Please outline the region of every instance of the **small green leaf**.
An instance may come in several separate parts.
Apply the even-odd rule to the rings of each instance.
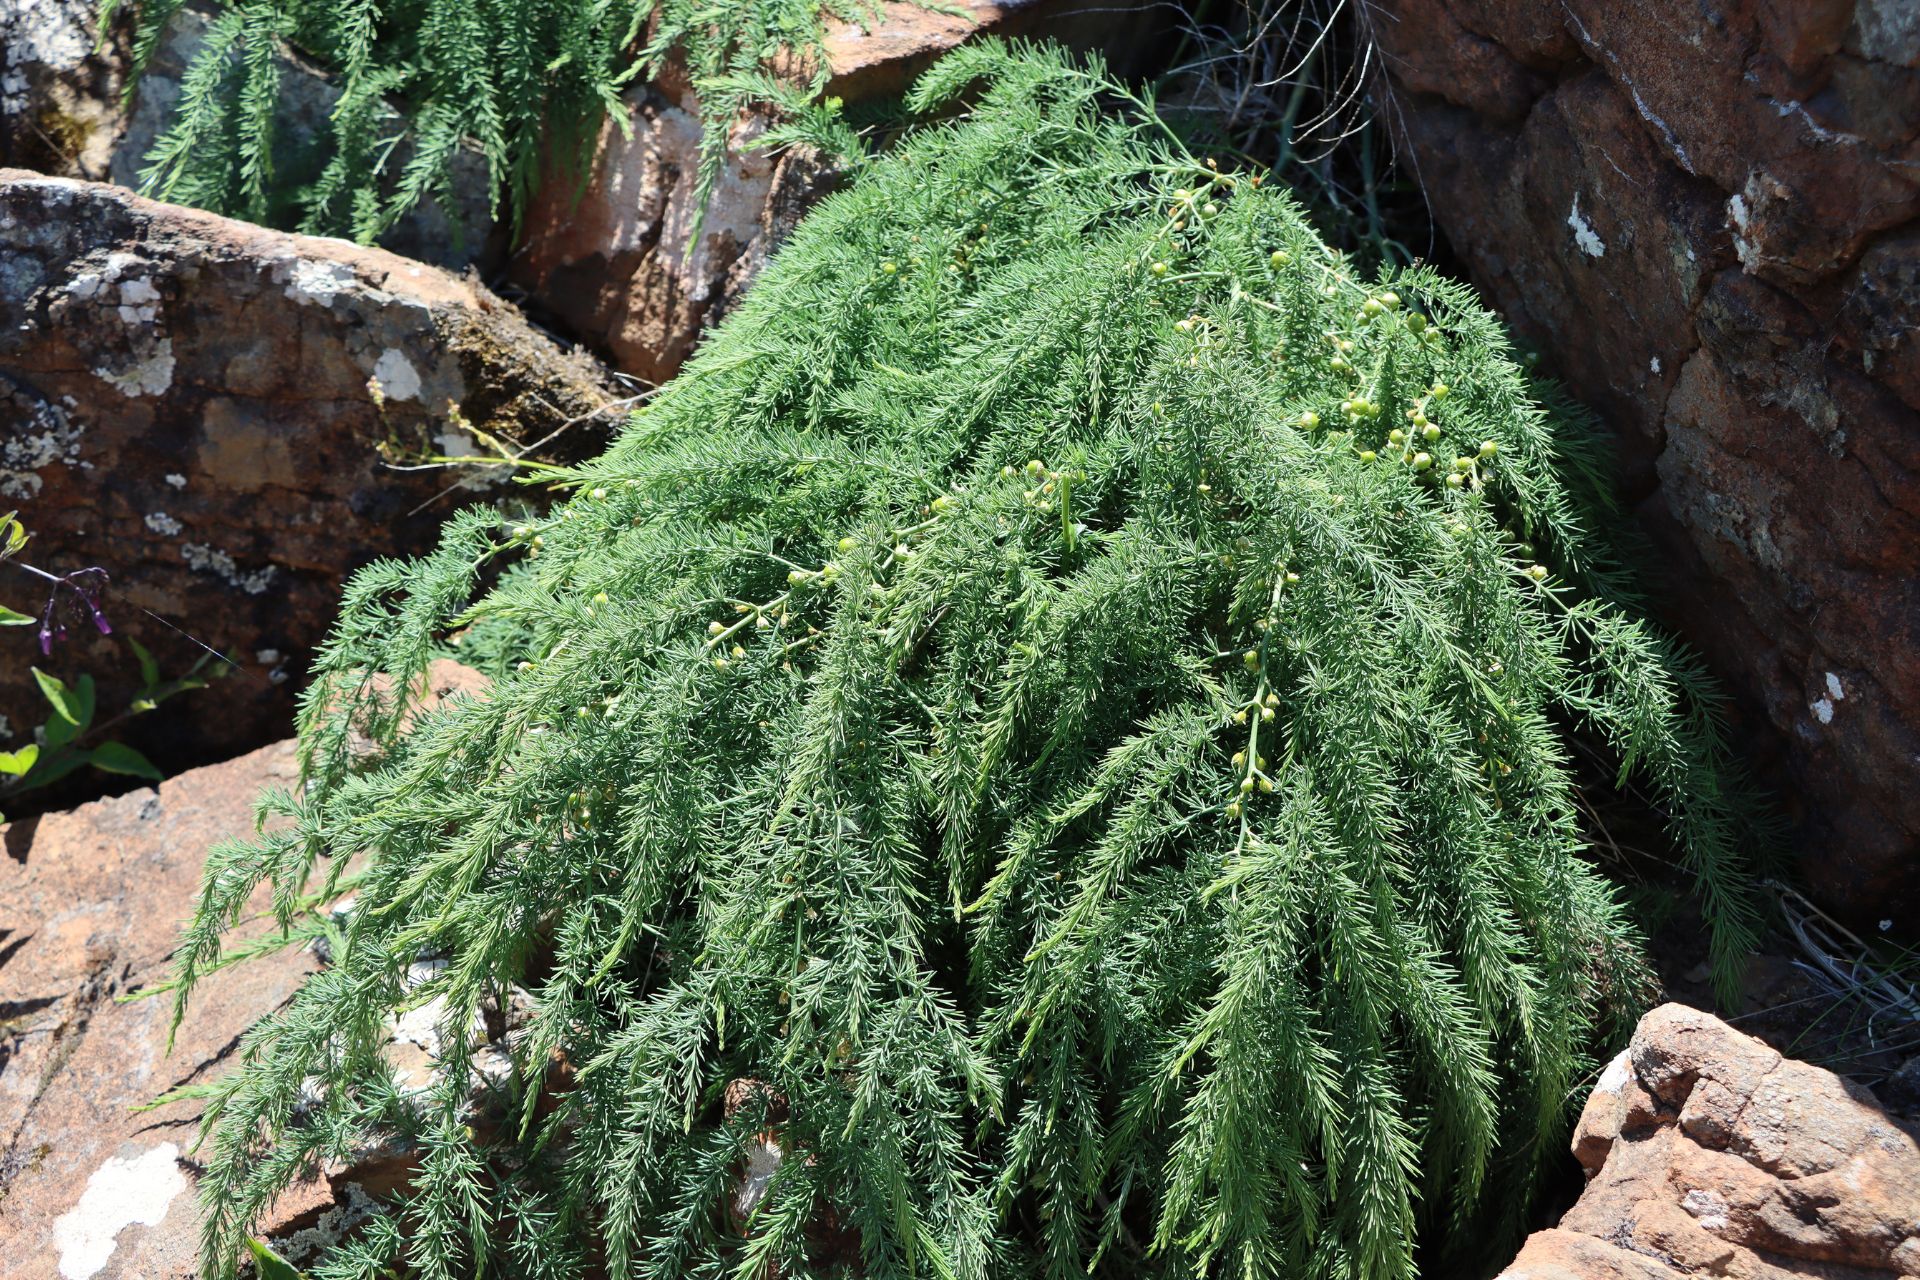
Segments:
[[[151,688],[160,682],[160,674],[158,664],[148,650],[136,640],[128,636],[128,642],[139,662],[144,687]]]
[[[0,752],[0,773],[18,777],[27,774],[38,759],[40,749],[37,744],[29,744],[14,752]]]
[[[71,691],[64,682],[35,667],[31,669],[40,690],[53,707],[59,718],[74,726],[79,724],[78,708]]]
[[[88,763],[88,754],[79,750],[60,749],[63,745],[52,742],[52,727],[63,726],[71,733],[71,727],[56,719],[50,723],[47,742],[33,772],[24,779],[22,785],[28,788],[43,788],[61,780]]]
[[[0,605],[0,626],[13,626],[34,625],[38,620],[33,617],[18,612]]]
[[[247,1241],[247,1247],[254,1261],[259,1280],[306,1280],[305,1275],[263,1242],[249,1237]]]
[[[75,709],[78,713],[76,724],[79,731],[84,731],[92,722],[96,708],[96,688],[94,678],[89,674],[82,674],[73,687],[72,694]]]
[[[75,724],[60,715],[56,714],[49,717],[42,727],[44,745],[49,748],[62,748],[72,743],[79,730]]]
[[[164,775],[138,751],[117,741],[109,741],[95,748],[91,753],[89,759],[94,766],[108,772],[137,776],[157,782],[163,780]]]

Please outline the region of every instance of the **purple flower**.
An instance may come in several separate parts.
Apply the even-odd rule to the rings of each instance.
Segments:
[[[63,575],[53,575],[40,570],[30,570],[48,581],[51,585],[38,636],[43,656],[50,656],[55,643],[67,639],[68,629],[64,617],[79,618],[83,613],[102,635],[111,635],[113,629],[102,608],[101,601],[109,581],[106,571],[98,567],[91,567]]]

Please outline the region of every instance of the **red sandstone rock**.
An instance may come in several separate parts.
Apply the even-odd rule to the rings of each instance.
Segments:
[[[213,842],[250,832],[254,802],[262,786],[291,784],[295,775],[291,744],[285,743],[127,795],[14,825],[6,831],[8,857],[0,861],[0,920],[6,921],[0,984],[0,1257],[10,1278],[180,1280],[196,1275],[198,1217],[190,1156],[199,1107],[181,1102],[142,1115],[133,1111],[173,1087],[215,1079],[229,1066],[240,1035],[253,1021],[288,998],[313,965],[312,956],[289,951],[213,974],[204,983],[170,1057],[166,1051],[171,1005],[165,997],[118,1004],[118,998],[164,980],[179,928],[197,900],[205,852]],[[316,1182],[285,1200],[265,1229],[276,1230],[315,1217],[333,1201],[330,1187]]]
[[[1574,0],[1549,6],[1490,0],[1385,0],[1374,21],[1413,170],[1471,275],[1523,337],[1545,349],[1552,369],[1619,428],[1628,489],[1668,560],[1668,616],[1702,648],[1748,709],[1770,720],[1808,877],[1824,901],[1860,920],[1920,923],[1920,386],[1920,25],[1898,0],[1750,0],[1706,7],[1647,0]]]
[[[215,1080],[232,1067],[242,1032],[286,1001],[318,962],[313,954],[293,948],[212,973],[202,980],[170,1054],[171,1001],[166,995],[124,1003],[118,999],[165,980],[180,930],[198,900],[206,853],[216,842],[250,835],[260,791],[297,783],[294,743],[283,742],[227,763],[186,773],[157,787],[5,827],[6,860],[0,860],[0,1236],[6,1276],[20,1280],[191,1280],[198,1275],[197,1167],[191,1155],[201,1107],[185,1100],[148,1112],[135,1111],[171,1088]],[[254,1228],[296,1261],[372,1216],[411,1173],[410,1152],[370,1150],[349,1166],[330,1165],[285,1193]],[[414,1010],[395,1027],[388,1054],[401,1078],[426,1082],[440,1031],[431,1014]],[[486,678],[459,664],[437,659],[408,696],[415,710],[484,693]],[[270,931],[270,889],[262,887],[230,946]],[[491,1062],[505,1050],[486,1044],[480,1057]],[[510,1031],[524,1011],[508,1010],[504,1022]]]
[[[1534,1234],[1502,1275],[1505,1280],[1671,1280],[1690,1273],[1755,1280],[1805,1276],[1834,1280],[1875,1280],[1920,1275],[1920,1133],[1886,1116],[1870,1093],[1812,1065],[1789,1059],[1704,1012],[1671,1003],[1646,1015],[1627,1049],[1604,1072],[1580,1119],[1573,1147],[1589,1178],[1585,1192],[1556,1228]]]
[[[229,655],[244,668],[212,692],[186,695],[124,730],[150,756],[182,763],[221,757],[284,734],[307,656],[331,624],[343,579],[368,559],[428,550],[443,519],[463,505],[514,496],[505,468],[397,471],[390,466],[435,454],[479,453],[474,428],[517,444],[535,442],[609,402],[596,369],[531,328],[514,309],[471,281],[386,253],[331,240],[288,235],[140,198],[118,188],[0,170],[0,511],[16,507],[34,538],[23,558],[57,574],[99,565],[112,577],[107,616],[158,655],[167,674],[180,674],[201,652],[174,627]],[[0,709],[8,734],[25,734],[45,712],[26,667],[33,661],[99,677],[102,717],[118,712],[138,677],[119,640],[76,638],[46,662],[24,627],[6,634]],[[585,421],[558,435],[543,456],[583,456],[605,442],[605,422]],[[10,575],[0,600],[28,613],[40,606],[25,575]]]

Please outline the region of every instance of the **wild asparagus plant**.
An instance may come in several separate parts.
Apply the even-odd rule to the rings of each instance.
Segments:
[[[372,241],[422,202],[456,203],[456,163],[466,147],[485,165],[488,198],[517,225],[540,183],[557,181],[569,158],[577,171],[609,111],[621,130],[630,129],[621,91],[677,60],[689,78],[705,86],[699,204],[724,163],[727,135],[742,99],[802,102],[825,83],[824,20],[869,21],[878,13],[874,0],[355,0],[211,0],[204,37],[192,48],[166,128],[144,160],[143,180],[149,194],[235,216]],[[319,61],[339,92],[313,154],[298,154],[283,135],[284,46],[290,44]],[[100,0],[104,30],[124,6],[135,10],[135,67],[145,68],[188,0]],[[771,58],[813,67],[810,88],[757,75]]]
[[[1055,52],[981,43],[938,62],[911,95],[917,111],[968,106],[912,133],[807,218],[742,305],[547,518],[513,528],[482,509],[453,518],[432,557],[373,565],[352,582],[302,717],[304,794],[277,799],[289,827],[217,851],[179,962],[179,998],[221,954],[221,932],[264,882],[285,914],[351,884],[357,903],[331,965],[256,1029],[209,1110],[207,1268],[229,1268],[248,1221],[305,1161],[397,1127],[422,1153],[405,1205],[318,1273],[372,1277],[398,1259],[420,1274],[655,1277],[1129,1275],[1411,1277],[1418,1232],[1441,1239],[1504,1205],[1559,1132],[1600,1021],[1634,996],[1638,946],[1607,882],[1584,860],[1568,737],[1594,734],[1661,799],[1726,963],[1754,930],[1736,797],[1701,676],[1636,614],[1610,535],[1593,428],[1544,404],[1469,291],[1421,268],[1364,281],[1310,233],[1286,193],[1194,160],[1121,85]],[[503,1125],[470,1127],[468,1021],[514,983],[534,994]],[[432,996],[446,999],[444,1073],[422,1096],[403,1095],[379,1055],[387,1018]],[[491,691],[404,722],[396,688],[451,645],[491,670]],[[786,1157],[748,1220],[728,1211],[746,1145],[769,1128]],[[423,987],[406,976],[428,954],[447,961]],[[386,750],[362,766],[356,734]]]

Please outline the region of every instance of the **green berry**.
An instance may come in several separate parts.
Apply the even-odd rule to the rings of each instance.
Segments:
[[[1412,462],[1417,471],[1427,471],[1431,466],[1433,461],[1429,453],[1419,452],[1414,455]]]

